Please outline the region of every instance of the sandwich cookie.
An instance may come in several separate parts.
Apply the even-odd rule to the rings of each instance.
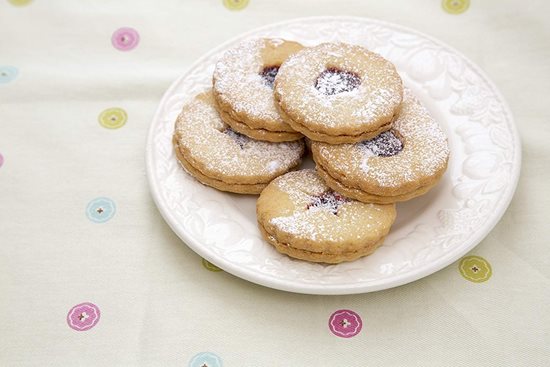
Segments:
[[[213,95],[211,90],[198,95],[184,106],[176,121],[173,137],[173,143],[176,155],[182,166],[201,183],[223,191],[245,194],[259,194],[271,180],[297,167],[301,162],[301,158],[304,152],[304,145],[302,140],[285,143],[274,143],[262,141],[257,141],[236,132],[222,121],[216,109]]]
[[[303,48],[299,43],[278,39],[256,39],[245,41],[226,52],[216,64],[213,77],[213,89],[221,118],[235,131],[255,139],[275,142],[299,140],[303,135],[295,131],[282,119],[276,107],[273,95],[273,82],[281,65],[289,56]]]
[[[272,181],[262,192],[257,202],[257,215],[259,227],[265,239],[280,252],[292,257],[313,262],[336,263],[354,260],[372,253],[381,245],[396,217],[395,205],[368,204],[346,198],[330,189],[317,174],[314,170],[308,169],[288,173]]]
[[[449,149],[446,136],[437,123],[409,90],[406,90],[401,110],[390,131],[384,133],[373,139],[353,144],[332,145],[313,141],[311,146],[312,154],[319,174],[331,188],[351,198],[365,202],[380,203],[390,203],[408,200],[426,193],[437,184],[446,170],[449,157]]]
[[[399,110],[403,95],[402,81],[393,64],[379,55],[359,46],[340,43],[326,43],[310,48],[305,48],[291,56],[287,60],[280,68],[276,78],[274,92],[281,114],[289,125],[312,140],[326,142],[332,144],[351,143],[373,138],[383,132],[390,129],[392,120]]]

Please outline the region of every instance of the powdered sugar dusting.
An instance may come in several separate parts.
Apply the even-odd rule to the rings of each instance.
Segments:
[[[269,171],[270,172],[274,172],[278,171],[281,165],[280,161],[275,160],[268,162],[267,168]]]
[[[404,185],[411,185],[416,182],[421,183],[441,171],[446,165],[449,155],[449,149],[446,137],[436,121],[432,118],[427,110],[419,103],[410,90],[405,89],[403,104],[399,115],[393,124],[391,132],[387,132],[372,140],[353,144],[331,145],[320,143],[313,143],[320,154],[317,158],[326,171],[335,173],[344,185],[361,189],[365,189],[374,185],[397,191]]]
[[[351,91],[355,89],[360,85],[361,81],[359,76],[351,72],[343,71],[335,68],[331,68],[322,72],[316,80],[315,87],[318,91],[326,95],[332,95]]]
[[[199,163],[206,172],[202,172],[214,177],[225,176],[244,178],[252,176],[259,176],[261,180],[266,181],[287,171],[299,163],[304,150],[303,141],[297,141],[285,143],[274,143],[254,140],[230,129],[220,118],[215,108],[212,94],[210,91],[200,95],[185,105],[177,120],[175,128],[179,143],[186,154],[184,154],[190,161]]]
[[[366,149],[361,160],[360,167],[362,171],[366,174],[368,173],[370,168],[368,164],[369,158],[376,155],[371,151],[372,150]]]
[[[347,133],[354,134],[375,129],[371,125],[379,125],[381,120],[385,122],[390,120],[401,103],[402,95],[402,87],[401,80],[392,64],[378,55],[368,51],[361,47],[339,43],[327,43],[303,50],[289,57],[280,69],[276,81],[275,92],[286,113],[292,120],[301,121],[312,130],[323,132],[327,128],[345,128]],[[339,70],[346,73],[347,77],[330,72],[332,70]],[[347,83],[354,85],[352,89]],[[357,76],[356,80],[350,76]]]
[[[373,241],[386,234],[393,221],[393,206],[384,205],[368,204],[345,198],[331,191],[313,170],[302,170],[295,172],[290,172],[271,183],[276,185],[280,191],[284,192],[294,204],[294,210],[286,215],[272,218],[268,223],[280,232],[293,235],[293,237],[316,241],[326,241],[341,245],[343,241],[357,242],[363,244]],[[325,200],[319,199],[324,196]]]
[[[241,148],[242,149],[244,149],[244,147],[251,139],[245,135],[239,133],[235,131],[228,127],[225,131],[221,131],[233,139]]]
[[[273,88],[275,78],[278,72],[279,68],[278,66],[269,66],[264,68],[260,75],[261,75],[264,80],[265,83],[271,88]]]
[[[369,120],[376,118],[380,112],[380,111],[388,108],[388,106],[399,106],[401,100],[401,96],[393,91],[383,88],[379,88],[372,91],[371,96],[370,103],[363,105],[352,112],[352,115],[358,118]]]
[[[282,119],[277,111],[273,95],[272,84],[279,65],[264,65],[262,58],[262,51],[270,41],[272,46],[279,46],[283,44],[283,40],[252,39],[243,42],[226,52],[216,64],[214,74],[214,89],[219,97],[232,107],[237,114],[246,115],[249,120],[270,120],[278,123],[281,131],[293,131]],[[265,67],[276,67],[266,77],[272,81],[268,83],[262,74]]]
[[[349,200],[343,196],[336,192],[332,190],[328,190],[320,195],[314,196],[311,203],[307,207],[308,210],[329,210],[332,214],[337,215],[339,207],[343,204]]]
[[[357,145],[362,148],[366,150],[365,154],[369,156],[376,156],[387,157],[395,155],[399,153],[403,148],[403,144],[400,139],[396,137],[392,131],[387,131],[383,133],[372,139],[361,142]]]
[[[271,38],[270,41],[272,45],[277,47],[283,45],[285,41],[283,39],[279,38]]]

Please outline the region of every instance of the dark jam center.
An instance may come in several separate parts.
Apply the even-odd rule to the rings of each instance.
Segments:
[[[244,149],[245,144],[249,141],[248,137],[235,131],[230,128],[227,128],[227,129],[223,131],[223,133],[231,137],[235,142],[235,143],[239,145],[241,149]]]
[[[308,204],[307,209],[316,208],[323,208],[330,211],[332,214],[336,215],[340,206],[349,200],[338,193],[330,190],[318,195],[313,197],[312,201]]]
[[[393,132],[387,131],[370,140],[364,141],[360,143],[364,148],[368,150],[371,154],[376,156],[387,157],[395,155],[399,153],[403,148],[403,144],[399,138],[395,136]]]
[[[341,70],[336,68],[328,68],[320,74],[315,83],[315,88],[322,93],[326,95],[333,95],[354,90],[361,84],[361,79],[356,73]]]
[[[260,74],[264,81],[266,85],[270,87],[271,88],[273,88],[275,78],[278,72],[279,68],[279,66],[269,66],[264,68]]]

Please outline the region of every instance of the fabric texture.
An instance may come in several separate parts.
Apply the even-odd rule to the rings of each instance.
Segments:
[[[547,185],[550,180],[550,127],[546,113],[550,88],[550,25],[547,20],[550,5],[547,1],[446,0],[442,1],[306,0],[212,0],[120,1],[0,0],[0,263],[0,366],[9,366],[393,366],[550,366],[550,264]],[[339,14],[370,17],[404,25],[436,37],[459,50],[485,70],[499,88],[511,107],[523,144],[522,172],[514,200],[497,226],[470,254],[438,272],[413,283],[384,291],[348,296],[309,296],[273,290],[234,277],[200,258],[172,232],[157,210],[148,190],[144,159],[147,131],[160,98],[169,85],[205,52],[236,35],[268,23],[306,16]]]

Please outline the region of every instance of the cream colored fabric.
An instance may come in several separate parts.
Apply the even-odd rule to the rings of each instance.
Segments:
[[[91,1],[35,0],[24,6],[14,6],[23,0],[1,1],[0,6],[0,66],[6,66],[0,88],[0,229],[0,366],[196,366],[195,354],[214,352],[226,366],[550,366],[550,231],[549,227],[550,133],[547,110],[550,91],[550,3],[542,0],[519,1],[474,0],[463,14],[446,13],[440,1],[310,0],[252,0],[241,10],[229,10],[221,0]],[[523,142],[523,167],[518,189],[510,207],[498,225],[470,255],[481,256],[492,265],[492,277],[484,283],[469,282],[459,273],[459,262],[409,285],[368,294],[344,296],[309,296],[276,291],[242,280],[223,272],[210,272],[201,265],[201,258],[183,244],[164,222],[151,199],[145,173],[144,153],[147,130],[160,99],[167,87],[205,52],[236,35],[271,22],[306,16],[336,14],[372,17],[412,27],[444,41],[466,55],[487,72],[509,102]],[[332,334],[327,324],[332,313],[343,308],[361,315],[363,328],[356,336],[344,339]],[[72,330],[66,320],[70,308],[83,302],[91,302],[102,311],[98,324],[86,331]],[[103,196],[114,201],[117,210],[107,223],[95,223],[86,217],[87,204]],[[112,33],[124,26],[139,31],[139,44],[132,50],[120,51],[111,44]],[[107,130],[97,122],[101,111],[113,107],[121,108],[129,115],[124,127]],[[113,213],[107,201],[103,213]]]

